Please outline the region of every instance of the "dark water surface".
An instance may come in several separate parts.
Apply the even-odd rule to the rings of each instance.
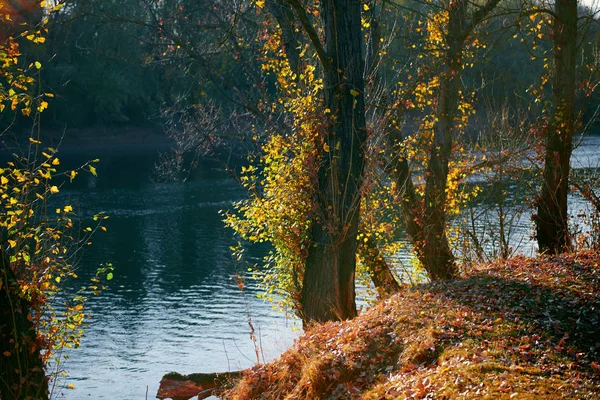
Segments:
[[[297,323],[272,310],[272,305],[256,298],[256,287],[249,276],[243,293],[232,277],[244,271],[246,266],[232,263],[229,247],[235,243],[232,232],[223,226],[219,210],[228,208],[234,200],[242,199],[243,193],[236,183],[209,165],[204,165],[195,181],[184,184],[152,184],[149,173],[156,154],[134,154],[92,155],[101,159],[98,179],[83,177],[71,190],[67,185],[61,192],[59,201],[73,204],[76,210],[80,208],[84,219],[90,219],[94,211],[103,211],[110,215],[107,225],[108,233],[97,233],[93,245],[82,254],[78,271],[82,278],[93,273],[101,262],[112,262],[116,269],[105,293],[89,302],[88,310],[93,316],[79,349],[68,352],[69,359],[64,365],[70,375],[68,382],[75,384],[75,390],[56,390],[60,398],[77,399],[135,399],[154,398],[163,373],[174,371],[185,373],[226,371],[250,367],[256,363],[256,347],[250,336],[249,315],[256,333],[261,361],[272,359],[288,347],[298,334]],[[262,253],[259,249],[254,251],[257,260]],[[68,154],[61,159],[74,162]],[[82,160],[88,155],[78,155]]]
[[[137,399],[154,398],[162,375],[173,370],[184,373],[236,370],[256,364],[256,345],[250,337],[249,315],[259,341],[259,360],[270,360],[287,348],[298,335],[298,324],[273,310],[270,304],[256,298],[257,288],[249,276],[243,294],[232,277],[245,271],[246,267],[231,260],[229,247],[236,243],[231,231],[224,228],[218,211],[230,207],[232,202],[243,198],[244,192],[236,183],[209,163],[201,166],[193,181],[183,184],[153,184],[150,179],[152,165],[158,153],[147,149],[142,152],[121,151],[60,154],[64,165],[100,157],[99,178],[80,176],[73,185],[68,185],[61,191],[59,201],[81,210],[82,218],[90,220],[94,212],[103,211],[110,215],[107,225],[109,233],[99,233],[91,246],[81,255],[79,274],[83,277],[90,276],[102,262],[112,262],[115,268],[114,276],[106,292],[90,301],[88,310],[93,316],[79,349],[67,353],[70,357],[64,366],[70,373],[69,383],[75,383],[75,390],[55,390],[59,398],[76,399]],[[600,136],[585,137],[574,155],[574,168],[598,167]],[[522,252],[531,255],[535,252],[529,215],[524,215],[519,222],[515,234]],[[253,248],[248,255],[250,260],[259,260],[267,249]],[[582,201],[572,197],[571,208],[584,208]],[[409,258],[409,254],[400,254],[399,258]]]

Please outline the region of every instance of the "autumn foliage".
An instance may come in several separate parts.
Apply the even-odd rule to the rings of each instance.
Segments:
[[[96,175],[95,160],[84,164],[75,169],[62,171],[57,149],[43,147],[39,137],[42,112],[49,106],[46,99],[54,96],[40,91],[39,70],[44,67],[36,61],[24,66],[20,49],[22,41],[44,43],[44,26],[37,26],[31,30],[20,29],[17,36],[5,38],[0,42],[0,114],[9,110],[31,117],[37,129],[29,139],[0,170],[0,375],[0,397],[8,399],[46,399],[52,394],[48,382],[53,381],[53,386],[61,387],[65,384],[57,380],[64,375],[61,365],[64,357],[60,351],[65,348],[78,347],[86,320],[85,304],[87,299],[103,289],[102,280],[112,279],[111,265],[102,266],[88,285],[74,290],[65,288],[65,282],[77,278],[74,256],[82,247],[91,244],[91,237],[96,230],[106,230],[102,225],[106,217],[101,214],[95,215],[93,226],[81,226],[75,211],[71,204],[50,203],[52,197],[59,193],[62,187],[83,171]],[[6,21],[11,21],[11,14],[1,15]]]
[[[600,260],[594,252],[537,259],[518,258],[480,266],[458,281],[420,285],[387,299],[351,321],[324,324],[306,332],[293,347],[272,363],[253,367],[225,398],[230,399],[280,399],[351,398],[355,399],[454,398],[594,398],[600,395],[600,323],[597,310],[600,305]]]

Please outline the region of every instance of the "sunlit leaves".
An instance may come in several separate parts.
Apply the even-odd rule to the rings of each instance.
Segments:
[[[275,75],[280,92],[278,102],[264,107],[276,108],[289,118],[291,132],[284,134],[271,131],[264,141],[256,134],[254,139],[260,144],[261,154],[249,157],[249,166],[242,167],[240,179],[249,194],[249,198],[235,204],[235,211],[226,214],[225,223],[231,227],[245,240],[252,242],[269,242],[274,249],[263,261],[264,268],[259,274],[265,292],[263,297],[273,301],[275,293],[284,296],[278,304],[280,308],[297,308],[301,292],[304,263],[308,250],[308,234],[311,223],[310,215],[314,215],[313,202],[314,181],[320,148],[328,148],[322,137],[324,122],[321,95],[323,83],[315,74],[316,70],[307,54],[307,48],[303,49],[302,56],[306,63],[299,76],[292,72],[285,56],[281,51],[281,38],[277,32],[271,32],[265,36],[262,70]],[[235,247],[234,254],[240,257],[242,253],[240,247]]]
[[[52,148],[42,149],[40,139],[31,137],[26,145],[31,150],[27,156],[14,155],[13,160],[6,162],[5,168],[0,168],[0,227],[5,233],[3,237],[5,254],[10,262],[7,266],[15,277],[15,282],[2,290],[15,291],[9,296],[18,296],[30,310],[26,317],[33,325],[35,342],[25,341],[32,337],[29,332],[23,332],[12,341],[16,349],[22,346],[41,352],[44,364],[55,362],[48,371],[56,371],[62,359],[59,350],[65,347],[78,347],[86,316],[82,308],[89,295],[102,289],[101,280],[96,277],[93,292],[87,288],[71,291],[65,283],[78,277],[71,260],[74,254],[101,225],[101,221],[90,231],[80,235],[73,222],[73,206],[67,205],[49,213],[47,201],[53,196],[59,193],[62,182],[55,179],[62,175],[73,179],[89,162],[67,174],[59,171],[60,161],[57,156],[57,150]],[[20,53],[18,44],[10,39],[0,45],[0,112],[5,110],[8,103],[13,111],[20,109],[25,116],[37,110],[36,117],[50,105],[43,99],[53,97],[49,94],[32,94],[34,79],[30,74],[37,74],[42,67],[41,63],[35,62],[24,68],[19,63]],[[40,32],[34,32],[28,39],[38,43],[44,42]],[[65,300],[60,304],[55,301],[58,295]]]

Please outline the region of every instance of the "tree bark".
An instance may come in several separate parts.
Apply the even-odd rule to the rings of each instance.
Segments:
[[[378,66],[380,58],[379,56],[381,32],[378,19],[376,1],[368,1],[368,10],[364,12],[365,17],[370,18],[370,24],[368,38],[366,45],[365,68],[363,76],[365,87],[369,92],[373,103],[374,111],[371,116],[374,120],[370,124],[375,131],[373,136],[378,137],[377,128],[383,128],[387,110],[386,106],[388,93],[382,81]],[[379,297],[383,298],[400,291],[400,286],[391,270],[391,266],[380,252],[376,242],[372,237],[368,236],[365,241],[359,242],[358,251],[376,289]]]
[[[268,0],[266,4],[270,12],[275,18],[280,27],[282,33],[283,45],[285,53],[291,69],[294,73],[298,74],[300,65],[300,48],[301,44],[298,39],[295,32],[295,17],[292,7],[284,0]]]
[[[569,250],[571,246],[568,228],[567,199],[569,187],[570,159],[572,151],[572,137],[575,125],[575,96],[577,29],[577,0],[556,0],[555,5],[555,14],[553,26],[554,40],[554,67],[553,86],[554,112],[548,128],[547,137],[545,162],[541,195],[537,203],[536,234],[540,253],[557,253]]]
[[[451,251],[446,234],[446,190],[450,156],[452,152],[454,117],[458,105],[461,74],[462,70],[461,59],[465,38],[463,34],[466,10],[468,3],[463,0],[459,0],[449,5],[449,14],[448,31],[446,39],[447,45],[445,65],[445,70],[440,79],[440,86],[436,112],[437,123],[434,129],[433,141],[426,173],[425,196],[422,228],[423,232],[422,255],[424,266],[432,280],[453,278],[457,273],[454,257]]]
[[[495,8],[500,0],[490,0],[471,14],[470,22],[467,18],[467,10],[470,3],[466,0],[449,1],[446,6],[449,13],[448,28],[446,38],[446,49],[445,69],[440,79],[440,86],[436,112],[437,123],[434,129],[432,147],[426,173],[425,194],[422,227],[422,250],[418,252],[431,280],[449,279],[455,277],[459,273],[446,234],[446,191],[449,168],[449,162],[452,152],[453,139],[454,119],[460,97],[459,92],[461,83],[462,67],[462,57],[466,39],[489,12]]]
[[[358,251],[367,268],[372,281],[380,298],[383,298],[399,292],[401,288],[390,269],[389,265],[384,258],[372,237],[367,237],[366,242],[358,243]]]
[[[0,399],[19,399],[48,400],[48,382],[45,375],[44,364],[40,351],[41,343],[33,323],[30,318],[30,306],[27,301],[19,296],[19,289],[7,255],[0,250],[1,254],[0,277]]]
[[[355,292],[355,275],[357,246],[356,239],[360,214],[360,193],[364,169],[364,147],[367,137],[365,124],[363,71],[364,67],[361,26],[361,3],[357,1],[350,2],[343,0],[323,0],[321,6],[325,38],[325,59],[321,59],[324,75],[325,106],[329,109],[332,116],[329,127],[324,136],[322,160],[318,170],[318,192],[316,200],[318,212],[312,226],[312,241],[306,261],[301,302],[304,322],[346,319],[356,317]]]

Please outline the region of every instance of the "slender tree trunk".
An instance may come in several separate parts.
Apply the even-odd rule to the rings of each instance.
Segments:
[[[432,280],[452,278],[458,273],[446,234],[446,190],[450,156],[452,152],[454,117],[458,105],[461,74],[462,70],[461,59],[464,42],[464,24],[467,5],[466,1],[461,0],[450,4],[447,40],[446,68],[440,80],[440,86],[436,114],[438,122],[434,130],[432,147],[426,173],[425,196],[423,219],[423,247],[422,254],[425,261],[424,266]]]
[[[407,159],[403,157],[395,157],[388,169],[388,175],[395,184],[397,192],[395,196],[401,205],[401,209],[406,231],[413,246],[417,257],[424,266],[426,261],[423,253],[424,233],[422,226],[423,205],[417,194],[411,175],[409,164]],[[388,142],[391,148],[396,145],[396,141],[390,135]]]
[[[378,293],[379,297],[383,298],[400,291],[400,286],[390,269],[390,267],[381,253],[375,241],[372,237],[368,237],[366,241],[358,244],[358,251],[367,268],[372,281]]]
[[[304,322],[346,319],[354,317],[356,313],[354,284],[357,246],[356,239],[360,214],[360,193],[364,169],[364,147],[367,137],[365,124],[363,71],[364,67],[361,26],[361,3],[357,1],[333,0],[322,0],[321,7],[325,37],[325,54],[327,58],[323,66],[324,76],[325,105],[331,112],[330,126],[326,134],[321,164],[318,171],[318,192],[316,200],[319,212],[312,228],[312,242],[306,262],[301,303]]]
[[[28,302],[18,295],[18,288],[15,280],[15,276],[10,266],[7,256],[2,252],[0,259],[0,392],[0,399],[21,399],[44,400],[48,399],[48,385],[45,373],[43,360],[40,353],[40,343],[34,326],[29,318],[30,308]]]
[[[380,59],[379,54],[381,33],[376,13],[377,7],[376,1],[369,1],[368,10],[363,14],[370,19],[370,24],[368,38],[366,45],[365,69],[363,78],[370,94],[374,107],[371,124],[374,130],[381,128],[385,125],[386,110],[388,91],[380,76],[378,64]],[[365,241],[360,241],[358,245],[358,252],[380,297],[385,297],[400,291],[400,286],[391,270],[391,266],[385,259],[373,238],[369,236]],[[378,136],[377,131],[373,136]]]
[[[554,38],[554,73],[553,82],[554,114],[550,122],[547,134],[546,153],[541,196],[538,201],[536,223],[539,252],[560,253],[569,249],[571,244],[568,228],[567,199],[569,186],[570,159],[572,151],[572,137],[575,125],[575,113],[574,108],[575,96],[577,29],[577,0],[555,0],[555,15],[553,28]]]

